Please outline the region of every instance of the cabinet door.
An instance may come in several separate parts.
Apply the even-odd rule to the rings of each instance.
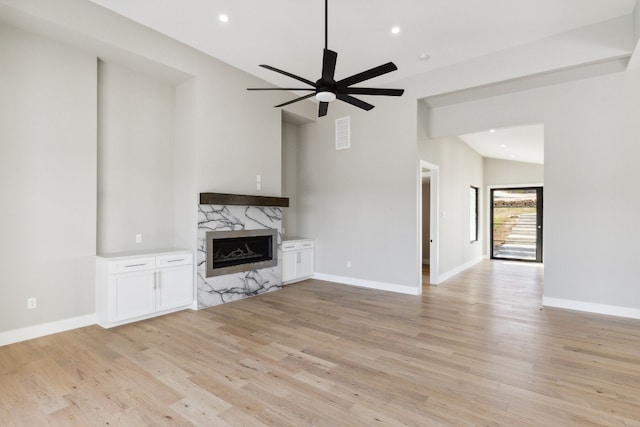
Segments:
[[[157,274],[157,303],[156,310],[159,311],[190,305],[193,301],[193,270],[192,265],[184,265],[184,266],[169,268],[159,268]]]
[[[305,250],[298,251],[297,278],[309,277],[313,275],[314,271],[314,253],[313,249],[309,249]]]
[[[292,251],[288,252],[282,252],[282,281],[287,282],[296,278],[297,251]]]
[[[111,321],[115,321],[124,320],[153,313],[155,310],[155,279],[153,270],[142,271],[129,273],[117,274],[111,276],[111,298],[113,298],[111,306]]]

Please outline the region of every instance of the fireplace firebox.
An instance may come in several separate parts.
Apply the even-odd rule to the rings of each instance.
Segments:
[[[277,229],[258,229],[256,230],[216,231],[210,231],[206,233],[206,267],[207,277],[216,276],[277,266]]]

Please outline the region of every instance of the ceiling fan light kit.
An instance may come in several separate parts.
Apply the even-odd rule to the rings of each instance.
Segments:
[[[326,91],[322,91],[324,92],[317,92],[315,96],[316,100],[320,102],[331,102],[335,100],[336,100],[336,94],[332,92]]]
[[[323,53],[323,62],[321,78],[315,82],[265,64],[259,65],[262,67],[297,80],[309,86],[304,88],[247,88],[251,91],[264,90],[312,91],[312,93],[305,95],[275,106],[276,108],[285,106],[314,96],[319,103],[318,117],[327,115],[329,103],[337,99],[368,111],[372,109],[373,105],[351,95],[400,96],[404,93],[404,89],[365,88],[351,86],[388,73],[397,70],[396,66],[391,62],[370,69],[343,79],[336,82],[334,76],[337,59],[337,52],[328,49],[328,0],[325,0],[325,47]]]

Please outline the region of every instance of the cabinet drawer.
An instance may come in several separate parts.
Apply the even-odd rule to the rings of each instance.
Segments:
[[[296,250],[297,248],[297,247],[296,243],[289,243],[283,242],[282,246],[282,250],[283,252]]]
[[[304,242],[299,242],[300,246],[300,249],[309,249],[314,247],[314,242],[312,241],[302,241]]]
[[[192,253],[183,253],[185,254],[162,255],[156,257],[157,262],[156,266],[159,268],[186,265],[192,264]]]
[[[289,241],[291,242],[286,241],[282,243],[282,251],[284,252],[298,250],[306,249],[310,249],[314,247],[314,242],[311,240],[306,240],[304,241]]]
[[[112,274],[118,273],[122,273],[153,269],[155,268],[155,257],[146,257],[144,258],[136,258],[126,259],[110,262],[110,269]]]

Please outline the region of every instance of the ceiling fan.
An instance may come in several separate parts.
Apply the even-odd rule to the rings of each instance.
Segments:
[[[314,96],[319,102],[319,118],[327,114],[329,102],[337,99],[368,111],[375,106],[350,95],[369,95],[400,96],[404,93],[404,89],[368,88],[351,86],[388,73],[397,70],[396,65],[391,62],[370,69],[343,79],[336,82],[334,76],[337,59],[337,52],[328,49],[328,0],[325,0],[325,47],[323,53],[322,77],[315,82],[265,64],[260,64],[261,67],[274,71],[297,80],[310,86],[305,88],[248,88],[249,91],[260,90],[279,90],[312,91],[312,93],[275,106],[275,108],[282,107]]]

